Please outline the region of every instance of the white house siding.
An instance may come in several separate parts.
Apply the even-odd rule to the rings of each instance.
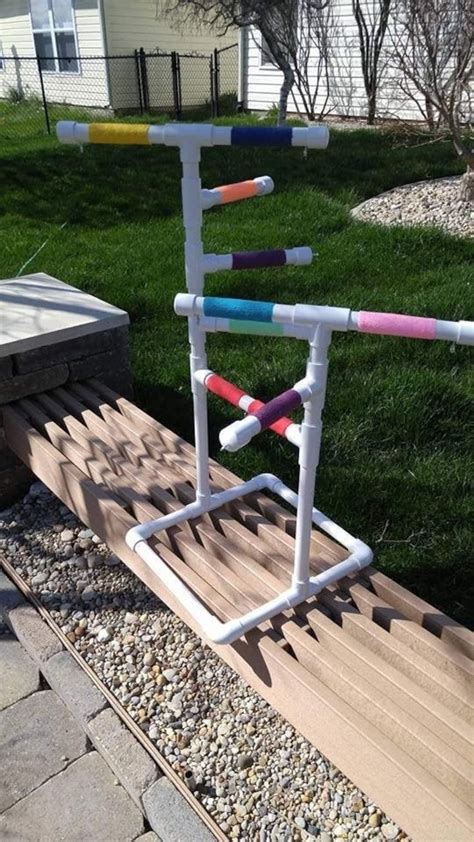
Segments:
[[[159,0],[136,0],[132,3],[127,0],[104,0],[107,46],[110,55],[129,55],[141,47],[147,52],[165,52],[178,51],[181,55],[181,79],[183,104],[187,107],[202,104],[210,98],[210,82],[209,63],[207,59],[187,58],[182,54],[193,53],[209,55],[216,48],[222,48],[238,42],[238,33],[234,30],[221,37],[209,27],[193,29],[188,25],[182,26],[164,14],[164,3]],[[172,107],[171,59],[157,56],[147,59],[147,72],[151,107]],[[126,61],[114,60],[111,70],[111,88],[114,107],[123,108],[136,106],[136,83],[129,73]],[[235,67],[235,81],[237,82],[238,49],[232,51]],[[226,56],[226,74],[228,78],[228,60]]]
[[[352,12],[352,3],[347,0],[336,0],[335,6],[336,24],[336,39],[333,64],[330,79],[328,99],[326,82],[321,80],[316,105],[316,114],[324,107],[326,111],[334,115],[358,117],[367,115],[367,104],[361,66],[357,25]],[[261,65],[261,37],[259,31],[250,31],[247,36],[246,60],[245,99],[247,107],[252,110],[265,111],[278,102],[283,76],[278,69],[270,65]],[[408,120],[420,118],[420,112],[414,102],[401,94],[397,81],[396,69],[387,69],[384,75],[378,98],[378,116],[396,117]],[[304,111],[301,99],[295,87],[294,94],[290,96],[289,107],[290,112]],[[311,84],[315,85],[317,81],[317,53],[312,64]]]
[[[46,96],[49,102],[101,108],[109,105],[108,85],[105,63],[100,57],[104,51],[99,4],[99,0],[74,0],[76,32],[80,60],[78,73],[44,72],[43,77]],[[0,40],[5,61],[3,71],[0,70],[0,97],[7,97],[12,89],[23,92],[26,97],[41,95],[39,73],[34,59],[35,51],[30,12],[29,0],[0,0]]]

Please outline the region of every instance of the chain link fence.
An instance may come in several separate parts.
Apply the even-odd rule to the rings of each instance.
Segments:
[[[70,56],[66,60],[53,57],[15,56],[0,58],[0,142],[20,141],[27,137],[35,137],[54,132],[56,122],[63,119],[86,120],[109,120],[115,115],[149,118],[154,114],[167,115],[172,119],[201,119],[234,113],[237,109],[238,67],[238,44],[215,51],[211,55],[136,51],[130,55],[99,57]]]

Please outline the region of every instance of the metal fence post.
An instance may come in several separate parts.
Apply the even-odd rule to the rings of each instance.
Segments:
[[[180,64],[179,55],[175,50],[171,54],[171,60],[172,78],[173,90],[174,110],[176,119],[180,120],[182,115],[182,107],[181,96],[182,94],[181,87]]]
[[[149,111],[150,106],[149,95],[149,91],[147,69],[147,56],[142,46],[139,51],[140,70],[141,82],[141,97],[144,111]]]
[[[36,58],[39,76],[41,92],[44,112],[46,128],[48,135],[51,135],[51,130],[47,100],[45,90],[40,58],[38,55]]]
[[[140,114],[144,114],[142,87],[141,73],[139,52],[136,48],[134,51],[135,66],[137,82],[138,91],[139,105]]]
[[[220,115],[220,62],[219,51],[216,47],[214,50],[214,96],[215,112],[214,116],[219,117]]]

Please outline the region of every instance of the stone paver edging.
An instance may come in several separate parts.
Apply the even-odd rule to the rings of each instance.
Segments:
[[[14,747],[2,763],[2,770],[8,781],[4,801],[0,802],[0,834],[15,832],[11,839],[25,838],[29,826],[34,827],[41,809],[51,809],[52,822],[50,829],[54,836],[56,816],[61,813],[67,824],[69,840],[84,838],[79,818],[81,811],[93,809],[95,778],[102,778],[101,765],[104,761],[123,788],[146,819],[152,831],[144,834],[133,814],[125,810],[118,791],[106,787],[105,804],[100,808],[107,819],[108,810],[120,817],[121,837],[149,842],[158,839],[164,842],[212,842],[214,837],[173,784],[163,774],[153,760],[108,704],[106,699],[34,608],[0,568],[0,618],[18,639],[0,637],[1,670],[14,678],[10,690],[4,689],[0,695],[0,737],[18,731],[11,745],[23,744],[20,763],[18,751]],[[35,728],[35,718],[44,713],[56,719],[63,717],[61,733],[70,733],[71,745],[64,749],[64,741],[57,750],[51,742],[51,729]],[[78,786],[71,770],[75,768],[75,773],[90,790],[81,806],[75,808],[68,793]],[[118,826],[115,818],[108,830],[97,827],[97,841],[113,840]],[[38,782],[38,770],[28,770],[29,755],[41,758],[43,765]],[[39,691],[39,671],[43,674],[51,689]],[[89,737],[96,751],[86,753],[85,734]],[[18,670],[22,671],[22,679],[15,674],[14,653],[18,655]],[[40,791],[46,799],[40,807]],[[61,812],[54,808],[61,799]],[[73,760],[65,769],[64,763]]]

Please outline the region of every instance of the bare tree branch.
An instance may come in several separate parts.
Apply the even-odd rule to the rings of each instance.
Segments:
[[[362,72],[367,99],[367,121],[370,125],[374,123],[377,105],[377,93],[379,88],[383,67],[381,59],[383,45],[388,25],[392,0],[352,0],[352,7],[358,30]]]
[[[401,88],[424,101],[428,120],[433,126],[437,122],[440,128],[449,131],[457,153],[466,164],[468,171],[465,182],[466,198],[474,196],[473,99],[474,3],[470,0],[393,0],[393,22],[390,29],[391,45],[394,66],[399,77]]]

